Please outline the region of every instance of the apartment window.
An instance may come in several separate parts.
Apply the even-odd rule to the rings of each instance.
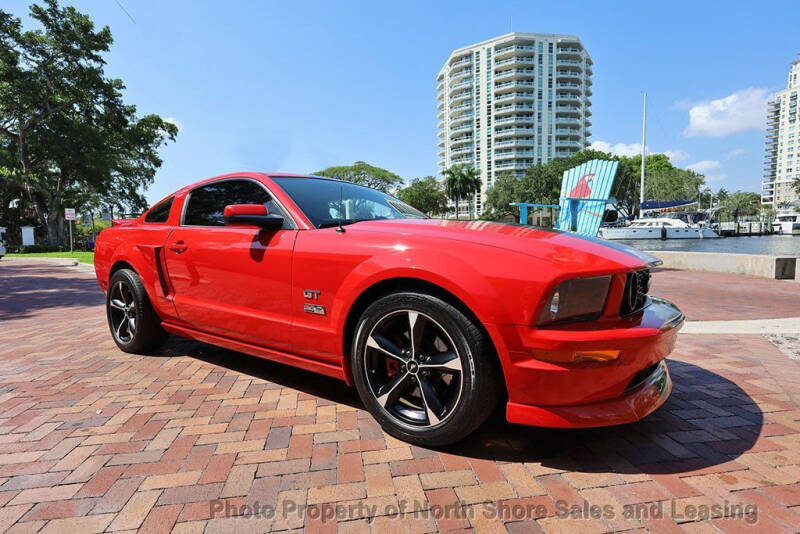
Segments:
[[[551,53],[553,52],[553,43],[551,42],[549,43],[548,44],[548,52]]]

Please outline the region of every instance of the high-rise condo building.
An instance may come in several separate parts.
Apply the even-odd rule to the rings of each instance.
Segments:
[[[800,199],[800,193],[792,187],[793,180],[800,177],[800,130],[798,126],[798,93],[800,93],[800,60],[796,60],[792,63],[788,76],[787,88],[777,93],[772,101],[768,103],[765,172],[762,184],[762,203],[776,208]]]
[[[567,157],[587,147],[590,134],[592,61],[577,36],[514,32],[453,51],[438,74],[437,83],[439,142],[439,165],[442,172],[454,165],[472,166],[480,172],[482,183],[481,191],[471,200],[474,214],[479,215],[483,210],[487,190],[502,172],[509,171],[521,178],[528,167],[559,157]],[[469,214],[471,203],[461,202],[460,214]]]

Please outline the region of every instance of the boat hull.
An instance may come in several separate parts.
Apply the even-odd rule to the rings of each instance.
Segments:
[[[679,228],[657,227],[601,227],[598,236],[605,239],[612,240],[645,239],[688,239],[719,238],[719,235],[709,228]]]

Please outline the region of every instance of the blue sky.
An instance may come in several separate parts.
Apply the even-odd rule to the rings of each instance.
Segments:
[[[109,25],[116,40],[108,57],[107,73],[126,82],[126,100],[137,105],[140,113],[155,113],[174,119],[181,128],[177,142],[163,149],[164,163],[147,195],[152,202],[187,183],[234,170],[256,170],[306,172],[361,160],[389,169],[408,179],[437,173],[436,74],[453,49],[509,32],[513,18],[513,30],[578,35],[594,60],[592,141],[621,153],[637,152],[641,134],[641,91],[648,91],[648,150],[670,153],[678,166],[692,166],[707,175],[712,188],[760,190],[763,156],[765,101],[771,92],[784,88],[789,66],[800,50],[796,37],[800,14],[796,0],[764,3],[680,1],[658,4],[647,2],[252,2],[199,2],[118,0],[130,16],[114,1],[73,0],[72,4],[90,15],[97,25]],[[26,17],[28,1],[6,0],[4,9]]]

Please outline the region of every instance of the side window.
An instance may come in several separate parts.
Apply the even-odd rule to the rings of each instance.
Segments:
[[[248,180],[230,180],[214,183],[194,189],[190,194],[183,221],[183,225],[210,226],[224,226],[223,215],[225,206],[233,204],[266,204],[269,211],[274,205],[269,195],[260,185]]]
[[[147,223],[164,223],[168,220],[171,209],[173,203],[174,197],[170,197],[170,198],[158,204],[149,210],[144,220]]]

